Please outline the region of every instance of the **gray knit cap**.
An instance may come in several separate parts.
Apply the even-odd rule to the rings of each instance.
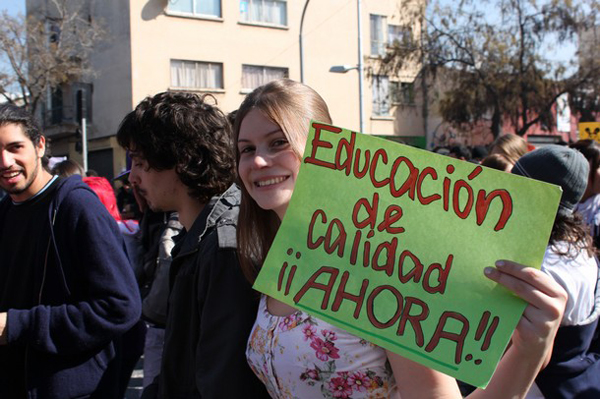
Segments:
[[[567,147],[556,145],[550,145],[537,149],[521,157],[513,167],[512,173],[517,175],[529,177],[538,180],[560,186],[563,191],[558,212],[559,214],[568,215],[572,213],[576,205],[580,200],[586,188],[588,180],[589,166],[588,162],[584,156],[578,151]]]

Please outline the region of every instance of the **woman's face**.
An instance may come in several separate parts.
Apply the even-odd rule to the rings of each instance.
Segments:
[[[246,189],[250,195],[262,209],[274,211],[282,220],[292,195],[300,165],[300,161],[280,127],[267,118],[258,109],[253,109],[246,115],[241,123],[237,145],[240,155],[239,168],[238,173]]]
[[[591,171],[589,176],[588,185],[586,191],[584,195],[584,199],[586,199],[590,196],[598,194],[600,194],[600,168]],[[591,168],[591,163],[590,166]]]

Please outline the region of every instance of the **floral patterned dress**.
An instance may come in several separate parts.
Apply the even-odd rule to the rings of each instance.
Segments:
[[[251,368],[258,377],[266,386],[272,398],[307,399],[322,398],[399,398],[394,378],[386,356],[385,350],[332,325],[300,311],[284,317],[274,316],[268,312],[266,296],[262,295],[258,313],[248,344],[246,355]]]

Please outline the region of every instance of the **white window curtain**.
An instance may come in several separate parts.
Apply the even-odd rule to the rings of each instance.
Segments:
[[[200,89],[223,89],[222,64],[176,60],[171,60],[171,86],[179,88]]]
[[[219,17],[221,17],[221,0],[195,0],[195,13],[205,15],[209,15]]]
[[[196,15],[207,15],[221,17],[221,0],[169,0],[168,5],[168,10],[170,11],[189,14]]]
[[[382,116],[389,115],[390,107],[389,82],[388,77],[384,76],[375,76],[373,82],[373,100],[372,105],[373,111],[373,115]]]
[[[411,30],[397,25],[388,25],[388,44],[393,45],[396,41],[399,45],[405,43],[409,41],[411,37]]]
[[[193,4],[192,0],[169,0],[168,5],[168,10],[171,11],[186,13],[193,13]]]
[[[247,22],[255,22],[272,24],[277,25],[287,26],[287,2],[284,0],[241,0],[240,4],[240,8],[243,20]]]
[[[370,14],[370,23],[371,45],[371,55],[384,55],[386,47],[386,28],[385,30],[386,17],[385,16]]]
[[[288,72],[287,68],[279,68],[259,66],[243,65],[242,68],[242,88],[245,90],[252,90],[258,87],[274,80],[285,78],[288,76]]]

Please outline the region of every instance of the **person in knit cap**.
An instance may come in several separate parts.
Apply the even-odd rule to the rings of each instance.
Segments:
[[[567,291],[569,296],[563,318],[555,340],[552,355],[548,366],[540,372],[526,398],[600,398],[600,354],[591,349],[598,323],[598,314],[600,310],[600,296],[597,296],[598,267],[595,260],[593,243],[587,227],[575,209],[586,189],[588,179],[589,163],[579,151],[556,145],[551,145],[536,150],[525,155],[518,160],[511,173],[560,186],[563,192],[541,269],[553,278]]]
[[[582,216],[585,222],[588,226],[596,247],[598,250],[600,247],[600,144],[594,140],[580,140],[570,145],[570,147],[579,151],[588,161],[590,168],[587,186],[582,198],[576,209]]]

